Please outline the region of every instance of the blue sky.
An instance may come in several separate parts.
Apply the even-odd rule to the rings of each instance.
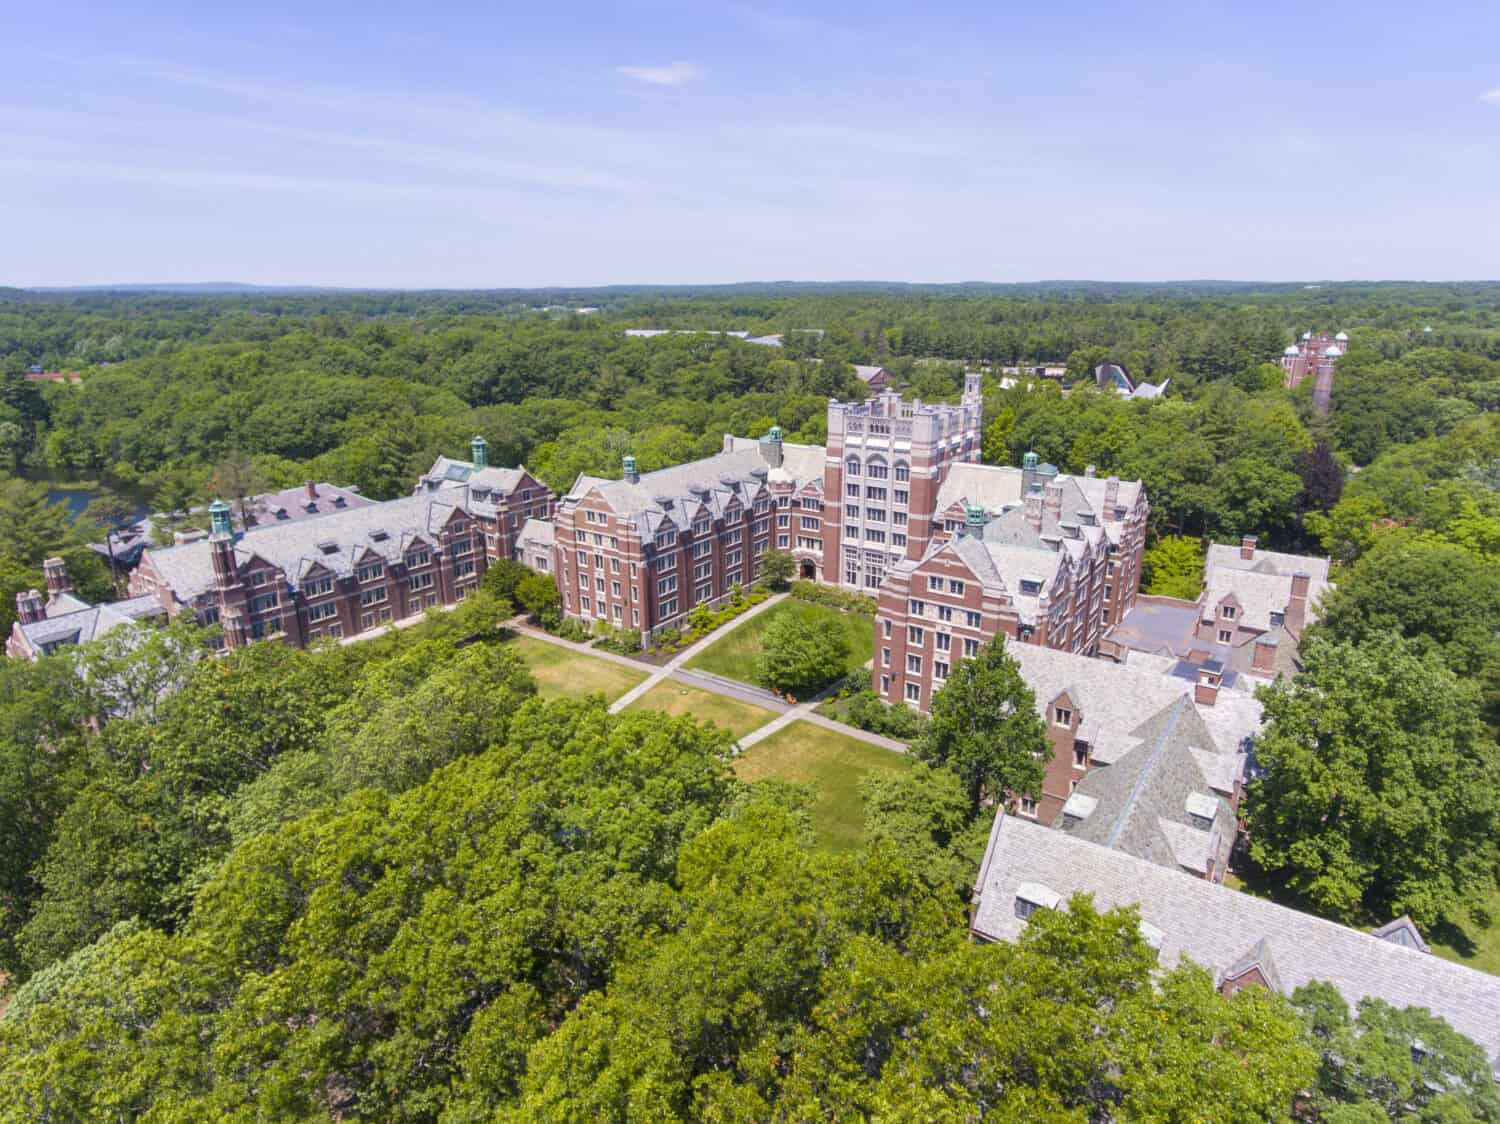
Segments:
[[[0,285],[229,280],[263,283],[444,287],[768,280],[1300,279],[1500,277],[1500,2],[1337,3],[1231,0],[1183,2],[741,3],[173,3],[12,3],[0,24]]]

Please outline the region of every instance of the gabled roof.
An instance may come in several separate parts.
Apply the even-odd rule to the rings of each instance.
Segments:
[[[1299,555],[1255,549],[1250,560],[1241,559],[1241,548],[1237,545],[1211,544],[1206,555],[1205,572],[1221,568],[1265,574],[1277,574],[1289,577],[1299,572],[1305,572],[1316,582],[1328,582],[1330,560],[1325,557]]]
[[[1219,688],[1214,706],[1200,705],[1192,700],[1196,677],[1174,674],[1178,662],[1134,658],[1121,663],[1031,644],[1008,643],[1006,652],[1014,658],[1041,706],[1066,689],[1079,707],[1084,726],[1080,733],[1089,743],[1096,762],[1113,765],[1160,730],[1151,721],[1159,721],[1172,705],[1183,699],[1186,707],[1177,721],[1176,735],[1187,747],[1228,756],[1245,752],[1260,726],[1262,712],[1259,702],[1237,682]]]
[[[1026,923],[1016,916],[1015,899],[1022,883],[1042,884],[1066,898],[1078,893],[1091,894],[1097,909],[1137,904],[1143,921],[1162,933],[1159,962],[1167,969],[1188,958],[1205,967],[1219,979],[1252,961],[1271,966],[1285,993],[1312,981],[1330,981],[1352,1006],[1365,996],[1380,998],[1398,1007],[1424,1007],[1481,1045],[1500,1070],[1500,978],[1230,889],[1230,888],[1003,813],[997,814],[976,885],[973,931],[986,940],[1015,940]]]
[[[1285,614],[1291,599],[1292,576],[1223,567],[1207,569],[1205,575],[1204,604],[1208,607],[1218,606],[1226,596],[1234,596],[1241,609],[1236,622],[1262,633],[1274,628],[1271,613]],[[1312,579],[1309,583],[1308,606],[1305,623],[1310,624],[1317,619],[1318,601],[1330,586],[1327,581]]]
[[[86,643],[101,638],[122,625],[161,614],[163,610],[154,593],[95,606],[68,595],[68,602],[61,612],[54,612],[50,607],[48,616],[39,621],[17,624],[28,645],[37,652],[49,646]]]
[[[465,511],[465,492],[455,489],[442,490],[354,508],[306,520],[257,526],[235,537],[234,552],[237,567],[257,556],[285,573],[294,586],[303,578],[309,562],[318,562],[338,576],[351,575],[359,560],[370,553],[391,562],[400,559],[411,545],[419,541],[432,542],[455,513]],[[145,556],[179,600],[185,602],[210,590],[214,584],[211,541],[207,539],[163,549],[149,549]],[[334,547],[332,554],[323,549],[324,544]]]

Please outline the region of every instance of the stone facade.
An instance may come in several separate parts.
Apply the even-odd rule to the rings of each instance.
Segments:
[[[939,491],[954,465],[978,462],[982,419],[981,374],[969,373],[960,405],[936,405],[904,401],[898,392],[886,391],[857,404],[830,402],[823,486],[823,573],[825,581],[874,595],[897,562],[921,557],[932,539]]]

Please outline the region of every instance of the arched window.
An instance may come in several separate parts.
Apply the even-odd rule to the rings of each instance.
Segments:
[[[860,462],[857,458],[851,457],[845,461],[846,474],[850,476],[857,476],[861,474]]]
[[[872,457],[866,462],[865,471],[868,478],[883,480],[889,478],[889,470],[884,459],[877,455]]]
[[[903,461],[897,461],[894,466],[894,479],[899,482],[904,482],[909,480],[909,467],[907,463]]]

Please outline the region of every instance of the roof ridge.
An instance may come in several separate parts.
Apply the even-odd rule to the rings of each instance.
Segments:
[[[1187,701],[1187,696],[1183,695],[1175,702],[1172,715],[1153,747],[1150,756],[1138,775],[1135,783],[1104,845],[1109,848],[1115,848],[1127,822],[1132,814],[1148,780],[1154,771],[1183,712],[1183,706]]]

